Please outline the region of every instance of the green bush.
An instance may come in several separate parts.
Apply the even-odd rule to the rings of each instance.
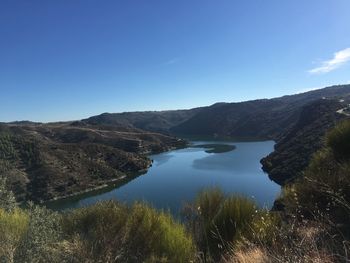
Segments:
[[[25,234],[28,228],[29,216],[22,210],[17,208],[11,211],[6,211],[0,208],[0,262],[15,262],[15,255],[18,251],[18,249]]]
[[[211,225],[214,218],[217,214],[221,206],[225,199],[225,195],[220,188],[213,188],[211,189],[206,189],[201,191],[197,196],[195,200],[195,205],[204,225],[206,228],[210,226]]]
[[[83,208],[76,209],[62,215],[61,223],[63,231],[67,240],[76,244],[79,244],[78,248],[80,253],[86,260],[91,259],[91,261],[103,260],[107,262],[112,255],[117,256],[123,252],[122,242],[123,234],[123,229],[127,220],[129,209],[123,205],[112,201],[108,202],[98,203],[92,206]],[[72,251],[73,256],[77,251]]]
[[[128,208],[125,206],[116,202],[108,201],[109,202],[98,203],[94,205],[87,207],[76,209],[63,214],[62,217],[61,222],[63,230],[66,234],[66,235],[71,236],[75,234],[84,235],[84,237],[91,238],[93,239],[104,234],[108,236],[111,232],[115,233],[123,227],[125,223],[127,218]]]
[[[346,226],[350,220],[350,163],[346,162],[338,162],[335,158],[332,151],[326,148],[317,153],[312,160],[309,166],[304,173],[304,178],[297,181],[288,194],[284,193],[283,200],[289,213],[301,217],[305,217],[311,219],[327,218],[335,224]]]
[[[158,212],[145,204],[137,203],[132,207],[132,211],[128,219],[126,226],[126,230],[124,238],[125,246],[128,250],[128,255],[130,256],[135,255],[135,262],[141,261],[142,257],[137,259],[137,255],[148,255],[154,258],[161,259],[166,259],[171,262],[188,262],[194,257],[195,253],[194,247],[192,239],[181,224],[175,222],[170,214],[162,212]]]
[[[210,233],[209,237],[211,245],[211,250],[219,252],[223,249],[226,250],[231,243],[237,241],[241,234],[245,232],[249,229],[254,216],[257,210],[255,203],[251,200],[244,197],[236,196],[230,196],[223,202],[218,212],[214,218],[212,224],[210,228]]]
[[[19,262],[59,262],[61,261],[57,245],[62,241],[62,234],[58,212],[56,213],[48,209],[30,203],[29,208],[25,210],[29,218],[27,230],[24,234],[16,254],[16,261]]]
[[[238,240],[241,234],[246,232],[250,227],[250,225],[257,211],[257,208],[254,202],[247,198],[233,195],[227,196],[218,188],[204,190],[199,193],[193,204],[187,205],[185,216],[187,221],[187,225],[195,239],[198,247],[204,255],[204,260],[218,260],[223,253],[228,250],[230,246]]]
[[[33,206],[28,209],[21,209],[17,207],[10,211],[0,209],[0,262],[19,262],[23,263],[40,262],[62,262],[62,258],[58,249],[58,244],[62,241],[61,239],[58,222],[58,218],[56,214],[44,208],[37,206]]]
[[[346,120],[337,125],[336,127],[327,133],[326,138],[326,145],[331,148],[336,156],[336,157],[345,158],[349,158],[350,156],[350,121]]]
[[[106,262],[116,261],[110,260],[117,258],[117,262],[138,262],[142,261],[153,262],[188,262],[193,259],[195,252],[195,248],[192,239],[181,224],[174,221],[169,213],[159,212],[145,204],[137,203],[130,207],[126,205],[111,201],[97,204],[90,207],[78,209],[66,214],[62,218],[62,226],[68,240],[73,243],[78,241],[80,245],[80,255],[83,255],[85,259],[89,259],[93,262],[101,261]]]
[[[37,206],[30,204],[27,209],[22,209],[17,206],[13,193],[6,188],[6,182],[4,178],[0,178],[0,262],[19,262],[23,263],[30,262],[61,262],[61,256],[57,245],[62,241],[58,214],[51,211],[43,207]]]
[[[326,137],[326,146],[314,155],[308,167],[305,171],[303,177],[299,179],[296,183],[283,193],[282,197],[282,201],[285,205],[288,214],[296,218],[314,220],[320,222],[324,222],[335,227],[335,232],[342,232],[342,235],[350,236],[350,159],[350,122],[346,121],[341,123],[329,132]]]

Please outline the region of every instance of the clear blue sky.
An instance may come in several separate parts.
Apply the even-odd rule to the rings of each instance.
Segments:
[[[230,102],[261,98],[269,98],[329,85],[350,82],[350,0],[197,0],[126,0],[101,1],[83,0],[29,0],[0,0],[0,121],[24,120],[49,121],[78,119],[105,112],[116,112],[140,110],[157,110],[187,108],[206,105],[221,101]]]

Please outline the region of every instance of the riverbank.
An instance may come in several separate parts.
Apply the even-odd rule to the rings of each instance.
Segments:
[[[62,196],[58,196],[41,202],[40,203],[46,206],[55,210],[55,207],[59,206],[63,203],[67,202],[68,203],[75,200],[78,200],[92,196],[98,195],[122,186],[128,183],[138,177],[147,173],[151,166],[152,168],[153,160],[148,157],[146,168],[133,172],[126,173],[120,177],[104,181],[99,185],[73,193]],[[182,145],[178,147],[169,147],[163,151],[151,151],[143,152],[142,155],[150,155],[164,153],[179,149],[187,148],[188,143],[186,143],[186,147]]]

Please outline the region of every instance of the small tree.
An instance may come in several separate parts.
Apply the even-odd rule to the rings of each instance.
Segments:
[[[35,262],[61,262],[57,257],[59,256],[58,245],[62,240],[60,222],[60,218],[58,214],[48,209],[30,203],[27,212],[29,219],[27,230],[23,237],[19,248],[15,256],[16,262],[28,263]]]
[[[4,177],[0,176],[0,208],[4,209],[6,211],[12,211],[15,209],[16,205],[16,200],[14,195],[12,191],[8,190],[6,186],[6,180]]]

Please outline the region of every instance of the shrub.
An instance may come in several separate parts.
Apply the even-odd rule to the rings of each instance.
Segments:
[[[338,124],[337,126],[327,133],[326,138],[326,146],[330,147],[334,153],[337,157],[345,158],[349,158],[350,156],[350,121],[346,120]]]
[[[170,214],[162,212],[158,213],[152,208],[144,204],[137,203],[132,207],[132,211],[127,222],[124,240],[128,255],[135,257],[136,262],[140,261],[142,257],[137,259],[137,255],[148,255],[157,259],[165,258],[171,262],[188,262],[193,258],[195,253],[192,239],[181,224],[175,222]]]
[[[206,189],[201,191],[197,196],[195,200],[195,205],[202,220],[205,227],[207,227],[211,225],[214,218],[217,214],[222,204],[225,199],[225,196],[223,192],[218,188],[213,188],[211,189]]]
[[[108,236],[112,231],[114,234],[122,228],[125,224],[129,210],[125,205],[116,202],[110,201],[105,202],[100,202],[94,205],[87,207],[72,210],[63,214],[61,220],[62,227],[67,236],[71,236],[75,234],[84,235],[84,237],[93,239],[104,235]]]
[[[214,219],[210,228],[210,234],[208,235],[210,242],[211,246],[211,250],[217,253],[227,250],[231,242],[237,241],[241,234],[242,234],[248,230],[252,221],[257,208],[254,202],[249,199],[243,197],[237,196],[230,196],[224,201]]]
[[[282,221],[281,217],[279,213],[266,210],[257,210],[253,217],[253,218],[249,225],[241,235],[239,241],[248,241],[252,243],[259,244],[272,245],[276,243],[278,238],[278,234],[282,228]]]
[[[95,261],[99,259],[105,262],[109,262],[110,258],[122,254],[123,250],[122,244],[123,230],[127,220],[129,209],[124,205],[110,201],[108,202],[98,203],[92,206],[73,210],[63,214],[61,220],[62,228],[67,240],[72,243],[74,249],[71,252],[74,258],[75,253],[81,256],[88,262],[88,260]],[[75,259],[79,262],[79,257]]]
[[[313,221],[291,221],[287,224],[285,221],[281,227],[277,227],[272,229],[274,231],[275,241],[271,243],[261,242],[254,241],[254,238],[249,240],[247,239],[241,241],[239,245],[232,248],[225,256],[224,263],[235,262],[256,262],[283,263],[288,262],[292,263],[297,262],[321,262],[327,263],[344,262],[348,261],[347,253],[350,244],[345,241],[340,243],[333,240],[333,235],[330,234],[322,223]]]
[[[203,260],[218,260],[223,253],[230,248],[231,245],[239,239],[240,235],[248,229],[250,224],[252,221],[257,208],[254,202],[244,197],[236,196],[227,196],[218,188],[207,189],[200,192],[194,202],[185,208],[185,217],[187,225],[195,239],[198,247],[203,254]]]
[[[293,220],[300,223],[307,222],[317,225],[319,236],[315,242],[314,246],[327,252],[329,257],[337,258],[335,260],[344,260],[347,256],[349,247],[350,227],[350,144],[350,121],[346,121],[341,123],[329,132],[326,137],[326,144],[324,148],[315,153],[308,167],[304,172],[304,176],[297,181],[293,185],[286,187],[283,191],[281,199],[285,207],[285,214],[289,222]],[[289,242],[294,242],[295,239]],[[280,243],[286,243],[285,241]]]
[[[4,209],[0,209],[0,262],[14,262],[15,255],[17,251],[23,237],[28,228],[29,215],[23,211],[17,208],[11,211],[5,211]]]
[[[63,228],[67,235],[68,240],[78,248],[78,254],[88,261],[119,262],[138,262],[142,261],[151,262],[189,262],[195,256],[195,248],[192,239],[185,229],[182,225],[174,221],[170,214],[162,212],[158,212],[154,209],[144,204],[136,203],[131,207],[115,202],[110,201],[97,204],[90,207],[78,209],[63,216],[62,221]]]
[[[23,236],[15,258],[16,258],[17,262],[61,262],[57,244],[62,241],[62,235],[59,218],[58,214],[49,210],[44,207],[37,206],[30,203],[29,208],[25,210],[29,219],[27,229]]]
[[[341,226],[343,231],[350,231],[350,226],[348,223],[350,220],[350,163],[347,161],[337,161],[331,149],[325,148],[315,154],[309,166],[304,173],[304,177],[295,183],[288,192],[284,192],[282,199],[286,207],[287,212],[295,217],[304,218],[315,220],[326,220],[335,225]]]

